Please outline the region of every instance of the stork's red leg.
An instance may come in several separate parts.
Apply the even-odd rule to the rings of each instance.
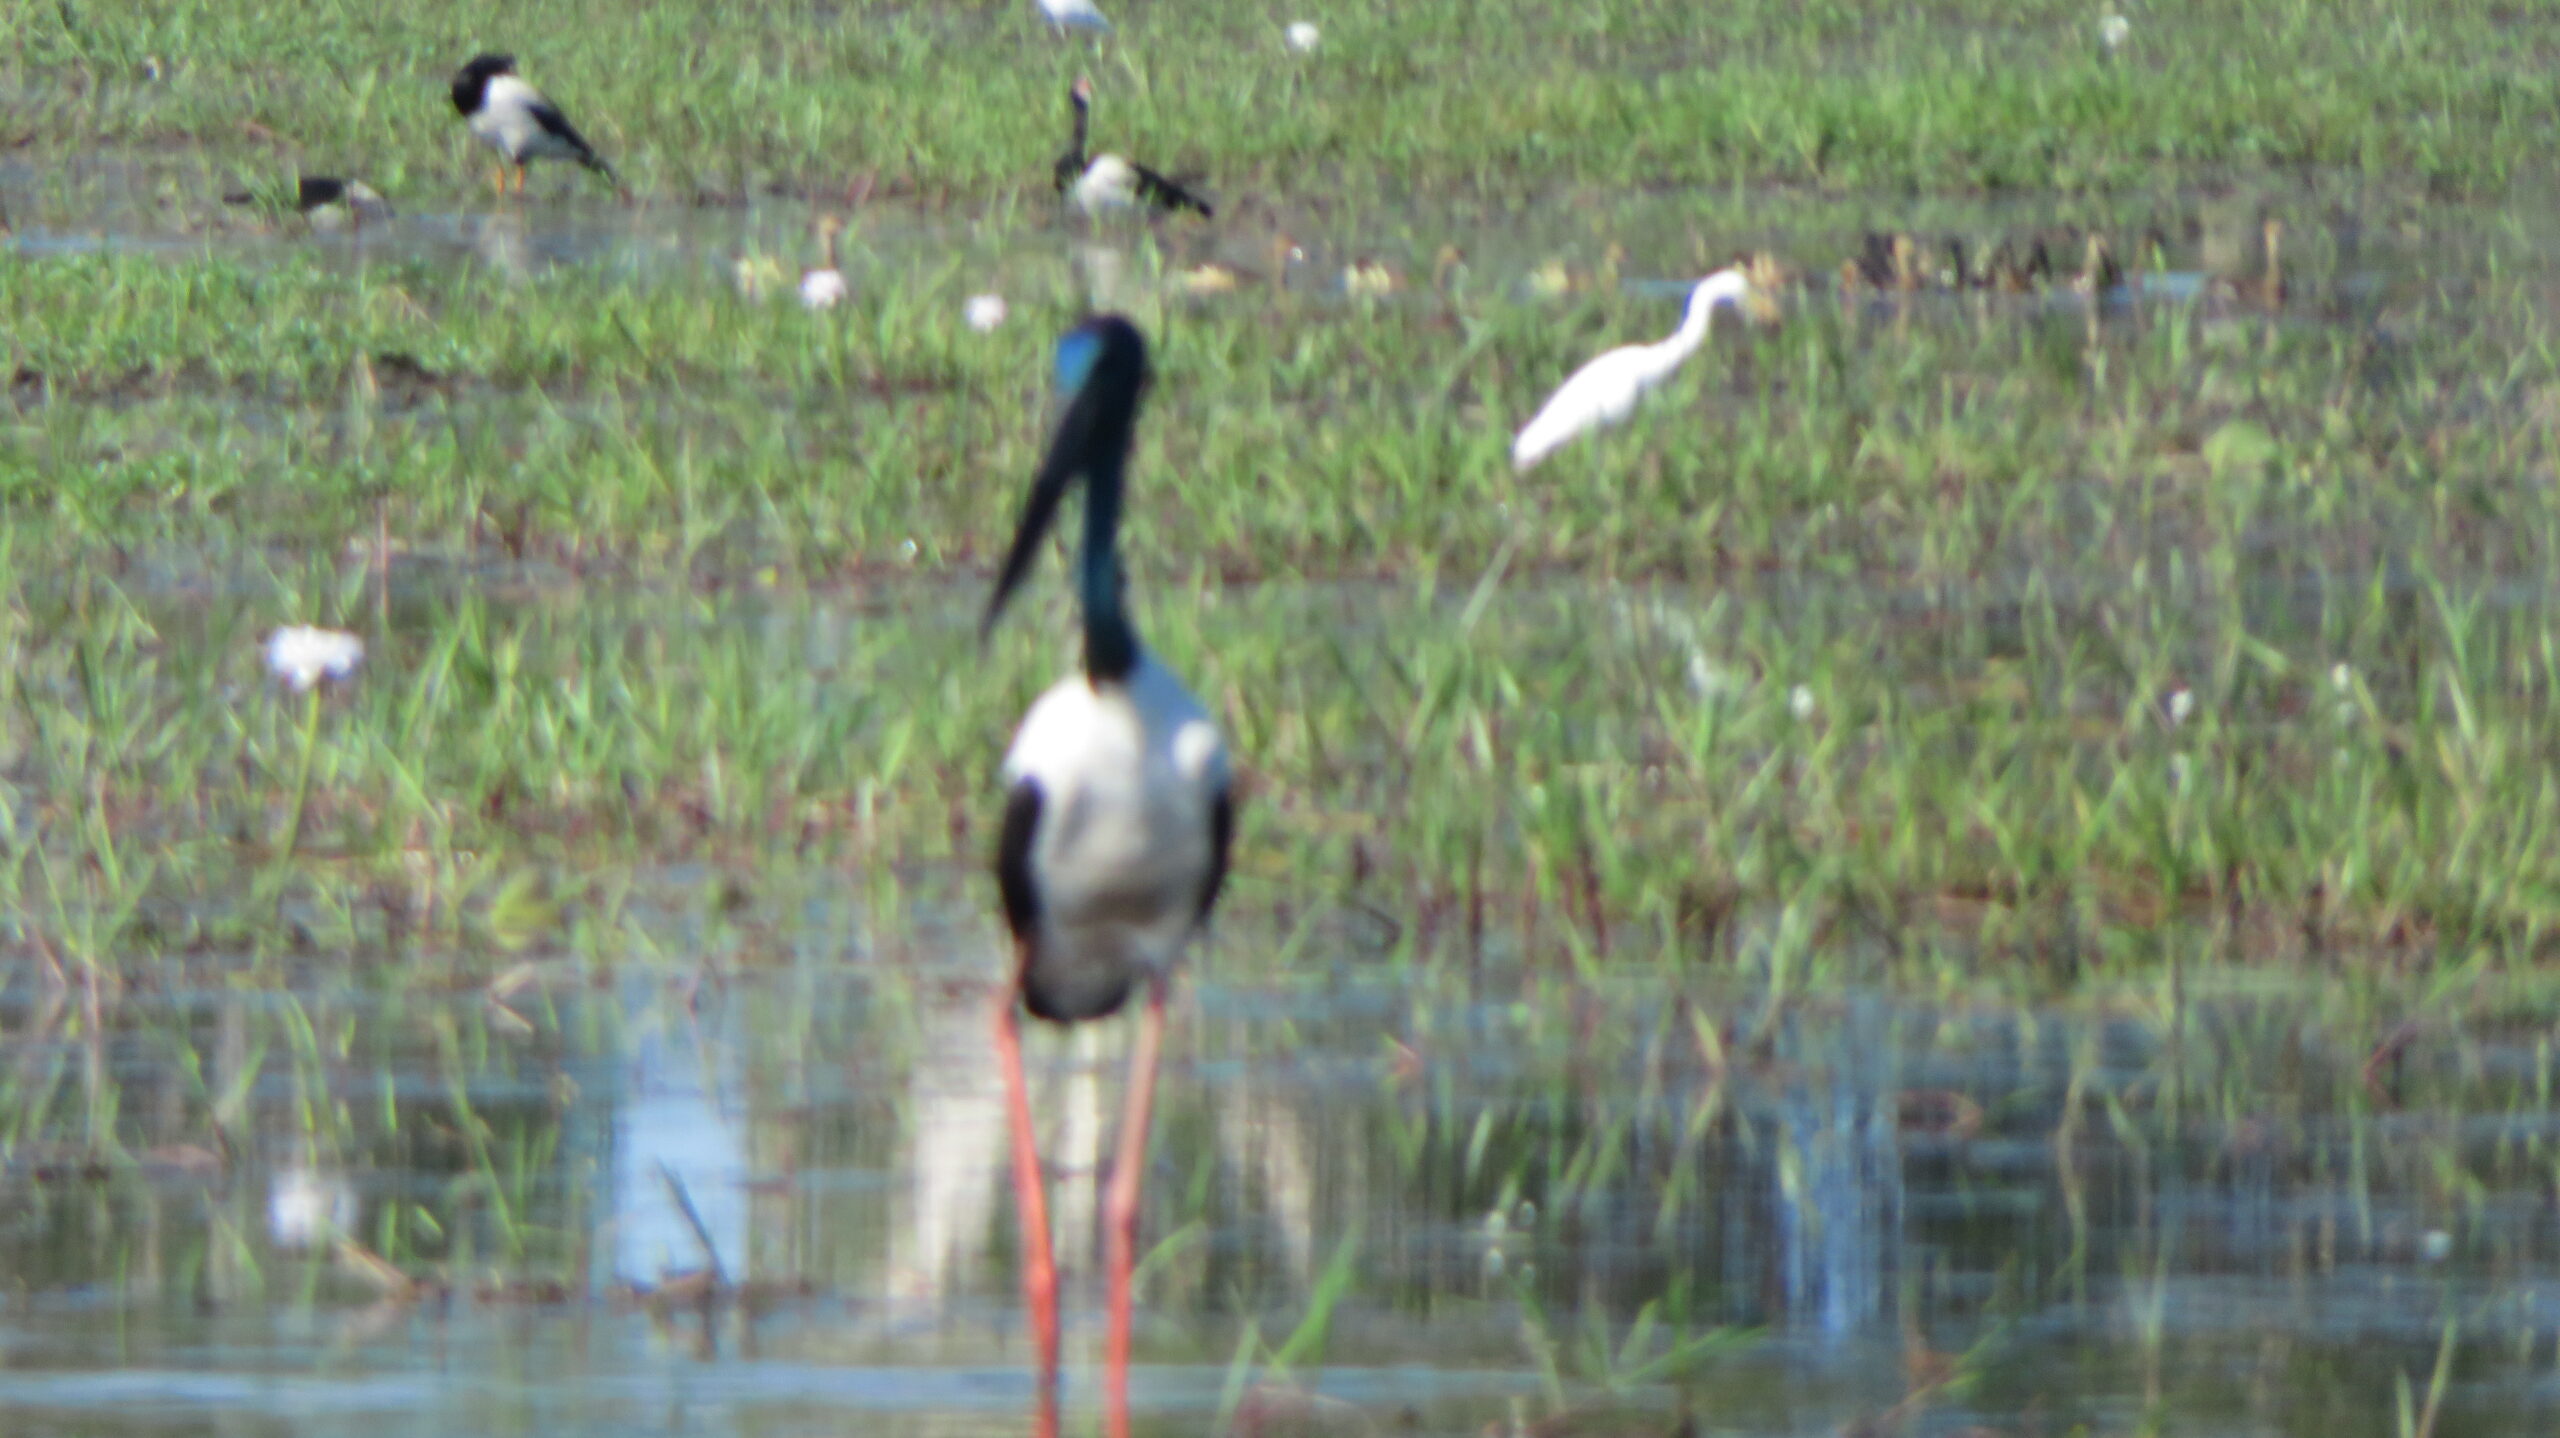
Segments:
[[[1034,1135],[1020,1044],[1015,992],[1009,986],[998,992],[994,1027],[997,1052],[1006,1087],[1018,1216],[1020,1222],[1022,1283],[1037,1350],[1037,1393],[1036,1438],[1055,1438],[1059,1421],[1059,1336],[1058,1295],[1045,1186]]]
[[[1165,977],[1152,977],[1131,1055],[1125,1109],[1105,1207],[1108,1326],[1105,1379],[1105,1438],[1129,1438],[1128,1386],[1132,1330],[1132,1285],[1136,1230],[1140,1212],[1147,1143],[1168,988]]]

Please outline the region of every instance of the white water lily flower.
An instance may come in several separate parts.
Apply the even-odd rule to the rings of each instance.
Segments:
[[[341,681],[351,676],[364,656],[363,641],[351,633],[308,626],[285,626],[274,631],[265,642],[264,653],[269,671],[295,692],[303,692],[324,679]]]
[[[1007,302],[1000,294],[984,293],[970,297],[964,304],[964,319],[969,328],[979,333],[991,332],[1002,325],[1008,316]]]
[[[1286,43],[1291,50],[1301,53],[1310,52],[1316,48],[1320,38],[1317,26],[1307,21],[1296,21],[1287,26],[1285,33]]]

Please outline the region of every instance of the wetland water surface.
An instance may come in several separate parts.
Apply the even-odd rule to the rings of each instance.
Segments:
[[[1181,1005],[1155,1169],[1135,1396],[1148,1431],[1204,1433],[1222,1410],[1334,1432],[1468,1433],[1569,1408],[1667,1433],[1681,1404],[1710,1432],[1782,1435],[1841,1431],[2389,1435],[2446,1359],[2438,1434],[2548,1432],[2560,1297],[2548,1040],[2539,1033],[2424,1028],[2378,1064],[2334,1013],[2286,994],[2204,996],[2177,1022],[2146,997],[2054,1014],[1844,998],[1771,1013],[1614,987],[1502,982],[1500,995],[1358,977],[1358,963],[1316,954],[1286,986],[1197,983]],[[1020,1431],[1029,1394],[1011,1262],[1000,1095],[982,1058],[981,956],[959,951],[872,967],[793,962],[725,975],[537,963],[461,997],[321,980],[293,990],[133,994],[95,1014],[81,995],[14,986],[1,1010],[11,1092],[45,1096],[0,1180],[0,1410],[14,1433],[570,1434]],[[1117,1054],[1085,1040],[1036,1052],[1068,1235],[1091,1222],[1090,1179],[1117,1088]],[[1236,1362],[1287,1349],[1292,1377],[1239,1391]],[[1081,1277],[1070,1321],[1081,1345],[1099,1328]],[[108,1107],[116,1146],[71,1144]]]
[[[1765,1434],[2490,1436],[2560,1424],[2560,1249],[2547,1023],[2321,980],[2437,945],[2548,946],[2541,775],[2549,711],[2526,680],[2550,626],[2552,533],[2509,439],[2548,422],[2548,377],[2439,384],[2532,348],[2547,257],[2489,291],[2491,216],[2435,217],[2350,195],[2315,223],[2290,306],[2252,314],[2183,291],[2100,334],[2067,301],[1803,302],[1777,337],[1739,342],[1612,446],[1521,485],[1498,464],[1504,420],[1596,342],[1668,327],[1646,284],[1763,238],[1639,201],[1607,222],[1633,258],[1599,314],[1527,309],[1532,264],[1567,251],[1590,295],[1602,230],[1467,231],[1395,218],[1307,234],[1310,282],[1216,306],[1144,292],[1172,343],[1136,568],[1152,635],[1228,716],[1256,782],[1233,902],[1182,998],[1151,1179],[1135,1397],[1148,1430],[1470,1434],[1578,1415],[1597,1431]],[[1016,500],[1046,321],[966,349],[956,300],[1010,265],[1042,313],[1072,310],[1088,282],[1048,231],[880,225],[844,324],[737,301],[728,270],[742,248],[797,264],[800,216],[416,215],[388,238],[214,245],[87,235],[49,200],[15,245],[104,319],[29,343],[9,452],[60,517],[8,578],[8,958],[0,995],[0,1431],[79,1434],[1019,1433],[1030,1398],[982,991],[998,964],[969,815],[1034,674],[1027,637],[969,659],[966,566]],[[363,626],[368,668],[322,709],[309,844],[272,853],[300,730],[253,672],[256,633],[298,618]],[[1117,1097],[1116,1033],[1043,1046],[1038,1087],[1072,1255]],[[1880,926],[1923,993],[1974,963],[2102,971],[2060,1008],[1915,1002],[1844,985]],[[1373,250],[1409,277],[1390,303],[1291,305]],[[2178,974],[2190,949],[2311,959],[2274,981]],[[1864,221],[1834,208],[1794,259],[1820,275]],[[1089,1376],[1099,1321],[1080,1265],[1071,1335]],[[1259,474],[1277,453],[1307,490],[1170,476]],[[1455,237],[1474,278],[1411,286]],[[202,288],[171,301],[138,266],[165,263]],[[193,332],[229,296],[234,332]]]

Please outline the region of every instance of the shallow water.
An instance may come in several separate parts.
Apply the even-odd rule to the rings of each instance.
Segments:
[[[1820,293],[1869,233],[1910,232],[1933,270],[1944,264],[1943,242],[1960,238],[1978,266],[1999,240],[2051,237],[2057,276],[2051,292],[2007,309],[2086,308],[2068,282],[2083,262],[2075,238],[2083,227],[2109,232],[2130,277],[2106,298],[2116,305],[2190,304],[2219,280],[2260,275],[2260,219],[2282,217],[2299,311],[2355,300],[2365,312],[2389,288],[2427,288],[2477,273],[2492,247],[2510,264],[2531,254],[2560,180],[2526,175],[2502,207],[2420,202],[2393,180],[2336,171],[2275,182],[2211,183],[2059,209],[2047,196],[1872,196],[1789,189],[1700,195],[1562,191],[1529,204],[1466,196],[1338,195],[1299,205],[1238,196],[1216,224],[1105,225],[1096,234],[1141,276],[1212,262],[1238,269],[1248,294],[1274,278],[1301,295],[1345,294],[1352,264],[1385,264],[1398,292],[1452,284],[1514,295],[1587,293],[1601,277],[1626,293],[1677,300],[1696,277],[1750,250],[1770,249]],[[1053,195],[1033,185],[998,203],[958,209],[869,194],[652,196],[626,205],[582,174],[543,174],[520,200],[439,189],[429,201],[391,194],[392,219],[350,230],[333,214],[317,225],[285,210],[220,204],[222,193],[291,183],[291,171],[255,175],[210,166],[193,155],[105,153],[0,161],[0,196],[16,226],[0,245],[28,255],[307,251],[348,266],[470,263],[522,277],[569,265],[645,282],[728,281],[744,263],[769,262],[781,288],[817,259],[812,223],[825,212],[849,217],[844,265],[856,288],[958,270],[983,287],[1021,291],[1081,252],[1088,227],[1061,221]],[[1275,267],[1275,238],[1297,251]]]
[[[2560,1403],[2560,1235],[2551,1219],[2550,1045],[2542,1032],[2426,1032],[2365,1078],[2373,1034],[2293,994],[2207,994],[2176,1021],[2141,997],[2057,1013],[1845,999],[1784,1010],[1500,979],[1500,994],[1367,973],[1349,951],[1282,984],[1185,986],[1155,1149],[1135,1402],[1149,1431],[1202,1432],[1236,1397],[1234,1360],[1266,1355],[1298,1326],[1329,1262],[1349,1262],[1325,1345],[1245,1411],[1302,1417],[1317,1394],[1322,1431],[1460,1433],[1567,1404],[1697,1413],[1714,1433],[1813,1434],[1895,1410],[1914,1431],[2392,1434],[2396,1381],[2424,1390],[2449,1324],[2452,1364],[2438,1434],[2546,1432]],[[805,959],[749,971],[534,963],[494,992],[376,991],[358,958],[288,988],[130,993],[86,1017],[84,996],[18,982],[0,1007],[20,1131],[0,1185],[0,1406],[13,1433],[838,1433],[895,1415],[903,1432],[1019,1432],[1030,1396],[1014,1292],[1000,1101],[982,1053],[985,924],[966,921],[896,962]],[[1071,1279],[1071,1366],[1088,1375],[1098,1320],[1081,1268],[1094,1167],[1117,1093],[1111,1038],[1034,1048]],[[1717,1325],[1750,1331],[1612,1395],[1610,1379]],[[416,1287],[317,1256],[337,1225]],[[662,1289],[716,1258],[717,1284],[689,1298]]]

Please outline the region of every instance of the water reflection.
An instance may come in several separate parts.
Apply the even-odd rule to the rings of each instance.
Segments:
[[[2362,1042],[2316,998],[2206,1002],[2183,1016],[1916,1008],[1868,998],[1774,1013],[1533,986],[1518,1004],[1385,985],[1313,994],[1209,984],[1176,1023],[1149,1219],[1136,1400],[1157,1431],[1196,1433],[1230,1400],[1230,1363],[1291,1349],[1290,1382],[1253,1392],[1255,1421],[1456,1434],[1606,1402],[1667,1431],[1674,1381],[1721,1432],[1815,1433],[1886,1416],[1914,1431],[2390,1434],[2402,1378],[2423,1393],[2449,1321],[2455,1336],[2439,1435],[2543,1431],[2556,1400],[2540,1369],[2560,1327],[2559,1237],[2543,1219],[2556,1125],[2540,1098],[2541,1038],[2474,1030],[2367,1085]],[[599,990],[565,978],[500,1022],[485,1000],[318,988],[103,999],[93,1025],[78,998],[21,985],[0,1006],[17,1121],[0,1187],[0,1258],[13,1276],[0,1387],[6,1431],[157,1432],[227,1410],[243,1432],[827,1432],[884,1412],[923,1432],[1017,1432],[1031,1390],[1016,1300],[1001,1100],[984,1062],[985,992],[971,980],[835,971],[724,980],[639,973]],[[1091,1197],[1122,1038],[1104,1030],[1035,1047],[1043,1136],[1062,1184],[1073,1410],[1088,1403],[1098,1320]],[[1757,1341],[1675,1352],[1724,1325],[1755,1325]],[[1321,1343],[1302,1326],[1317,1301],[1331,1303]]]
[[[628,1069],[613,1109],[613,1201],[610,1222],[616,1276],[631,1282],[658,1283],[679,1275],[706,1271],[714,1276],[741,1275],[750,1250],[748,1116],[738,1073],[739,1050],[725,1043],[706,1048],[688,1015],[668,1013],[648,999],[627,999]]]
[[[344,1176],[300,1167],[278,1169],[270,1178],[267,1207],[267,1231],[271,1242],[282,1252],[300,1252],[323,1248],[342,1236],[354,1236],[358,1231],[358,1199],[353,1185]]]

